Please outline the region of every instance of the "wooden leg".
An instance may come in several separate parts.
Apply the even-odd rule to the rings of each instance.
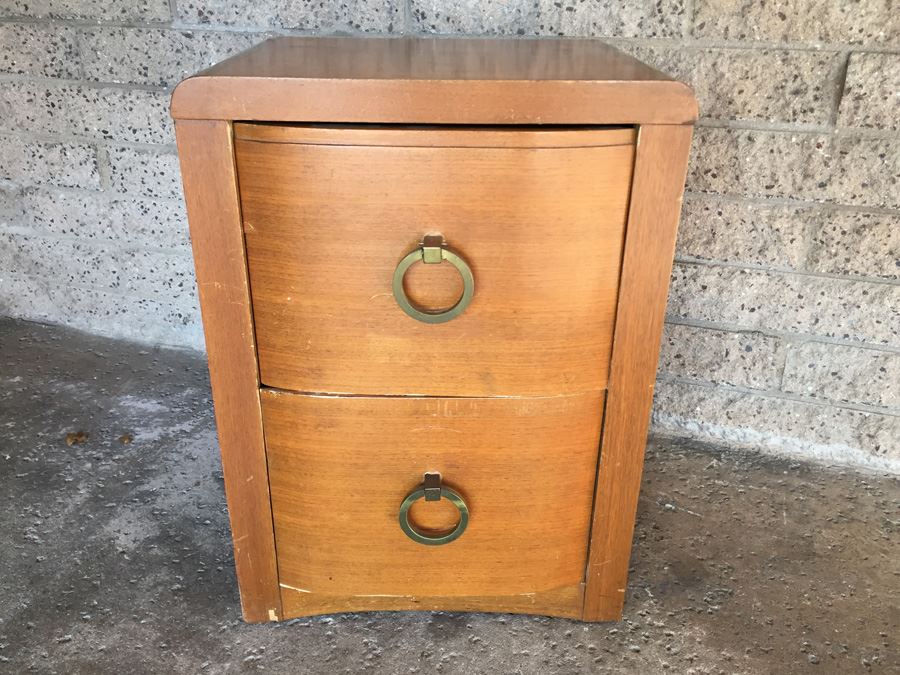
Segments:
[[[635,518],[665,309],[692,130],[690,126],[648,125],[640,127],[619,295],[601,453],[596,487],[583,616],[586,621],[618,620],[623,607]]]
[[[210,369],[210,374],[234,547],[235,561],[244,619],[251,622],[277,620],[282,616],[276,564],[274,535],[259,395],[258,375],[244,244],[230,123],[222,121],[180,120],[176,124],[176,134],[183,178]]]

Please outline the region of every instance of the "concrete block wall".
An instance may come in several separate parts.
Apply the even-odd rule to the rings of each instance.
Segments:
[[[703,116],[695,137],[662,354],[654,419],[656,430],[766,448],[843,463],[900,469],[900,33],[900,12],[891,0],[773,0],[344,0],[340,2],[287,0],[0,0],[0,314],[65,324],[151,343],[203,348],[172,128],[166,111],[169,92],[181,77],[275,34],[352,33],[601,37],[689,82],[699,95]]]

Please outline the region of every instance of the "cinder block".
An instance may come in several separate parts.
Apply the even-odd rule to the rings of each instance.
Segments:
[[[864,2],[849,2],[822,0],[792,0],[788,2],[751,2],[744,0],[696,0],[694,7],[693,36],[700,39],[749,40],[818,43],[864,44],[886,46],[900,44],[900,14],[891,0],[875,0]]]
[[[557,0],[514,1],[490,0],[412,0],[412,16],[415,30],[432,33],[479,33],[513,35],[549,35],[627,37],[679,37],[683,35],[685,8],[684,0],[672,0],[628,2],[624,0],[590,0],[564,3]]]
[[[461,33],[515,35],[530,35],[543,34],[550,31],[552,27],[541,24],[541,1],[533,2],[494,0],[411,0],[411,14],[415,31],[440,34]]]
[[[866,404],[900,409],[900,354],[815,342],[806,342],[791,346],[788,352],[783,383],[784,391],[833,401]]]
[[[827,337],[900,347],[900,286],[889,284],[763,271],[721,266],[683,263],[674,266],[668,306],[669,315],[680,319],[709,322],[717,325],[769,332],[781,332]]]
[[[685,0],[569,0],[565,3],[558,0],[537,0],[540,8],[538,30],[554,35],[624,37],[683,37],[685,24]]]
[[[794,207],[724,199],[716,196],[687,195],[684,200],[676,256],[798,269],[803,269],[813,225],[822,222],[815,219],[822,211],[818,208],[805,209]]]
[[[64,323],[58,318],[51,318],[64,313],[55,311],[54,305],[49,297],[50,289],[48,284],[42,280],[33,279],[15,272],[5,259],[8,251],[5,247],[2,235],[0,235],[0,316],[6,316],[34,321],[53,323]],[[91,327],[85,327],[89,330],[95,330]]]
[[[135,298],[88,288],[54,285],[44,280],[13,273],[0,267],[0,314],[29,320],[66,325],[111,337],[129,339],[152,345],[169,345],[203,350],[203,334],[196,298],[180,304],[169,302],[157,302],[144,298]]]
[[[345,0],[341,2],[310,2],[306,0],[263,0],[252,2],[241,0],[178,0],[178,15],[186,23],[228,25],[246,27],[300,29],[328,32],[340,31],[393,32],[402,30],[401,20],[402,0]]]
[[[700,127],[696,131],[688,180],[688,189],[698,192],[764,197],[777,197],[875,207],[900,208],[900,190],[896,189],[897,177],[900,173],[900,138],[871,138],[803,133],[775,132]]]
[[[112,245],[121,249],[132,247],[171,249],[190,254],[190,245],[187,222],[183,204],[180,200],[149,199],[132,196],[110,199],[94,193],[74,193],[66,191],[38,189],[28,191],[22,198],[25,214],[21,222],[35,230],[53,236],[72,237],[96,244]]]
[[[186,255],[175,255],[138,249],[124,249],[74,240],[19,234],[0,235],[3,242],[0,246],[8,250],[5,257],[13,272],[33,278],[45,280],[50,286],[74,286],[150,299],[159,302],[179,303],[195,295],[192,258]]]
[[[172,303],[178,306],[184,306],[187,301],[196,297],[196,290],[193,261],[190,255],[176,255],[138,249],[115,252],[116,263],[121,270],[121,288],[124,293],[130,296],[146,298],[162,303]]]
[[[110,177],[113,189],[119,192],[162,198],[182,199],[182,188],[177,155],[173,152],[136,149],[128,147],[111,147],[107,150],[110,167]]]
[[[7,230],[15,227],[19,227],[24,217],[24,207],[22,191],[17,188],[0,184],[0,230]]]
[[[29,82],[6,82],[0,90],[0,131],[26,131],[51,134],[68,135],[149,144],[164,144],[174,142],[173,129],[168,111],[168,94],[163,92],[69,85],[54,85]]]
[[[0,73],[27,75],[56,78],[80,78],[78,42],[75,29],[64,26],[52,26],[23,23],[0,23]]]
[[[894,279],[900,278],[900,214],[854,210],[826,205],[811,204],[800,206],[728,199],[714,195],[686,195],[682,214],[677,250],[678,257],[768,266],[839,275]]]
[[[742,120],[821,125],[829,122],[839,90],[843,68],[843,55],[834,51],[798,51],[763,49],[722,49],[636,45],[619,41],[616,46],[670,75],[692,86],[698,99],[702,118],[711,119]]]
[[[21,186],[48,184],[64,187],[99,188],[100,180],[96,150],[93,146],[83,144],[61,143],[43,143],[16,136],[0,137],[0,179],[10,181]]]
[[[757,448],[761,447],[844,464],[849,463],[896,471],[900,466],[900,417],[852,410],[833,406],[802,402],[675,382],[657,382],[653,420],[655,429],[685,434],[708,440],[732,442]]]
[[[168,0],[4,0],[0,6],[0,17],[23,17],[82,20],[167,22],[171,20]]]
[[[814,211],[809,214],[812,224],[819,224],[812,229],[809,257],[805,267],[811,271],[842,275],[855,275],[888,279],[900,279],[900,214],[878,213],[842,210],[823,210],[820,218],[813,220]]]
[[[105,82],[170,86],[189,76],[253,45],[266,39],[267,35],[214,31],[183,31],[151,29],[115,28],[98,28],[83,32],[85,78]]]
[[[780,339],[752,332],[736,333],[667,323],[662,344],[659,367],[661,372],[669,375],[759,389],[775,389],[779,386],[784,360],[784,350]]]
[[[850,56],[850,60],[846,76],[846,84],[840,104],[838,124],[844,127],[856,127],[889,130],[900,130],[900,54],[880,53],[855,53]]]

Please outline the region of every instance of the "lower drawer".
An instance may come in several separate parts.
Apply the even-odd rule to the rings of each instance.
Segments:
[[[443,598],[442,608],[479,608],[466,600],[478,597],[553,597],[564,603],[577,603],[585,569],[603,400],[603,392],[544,398],[413,398],[310,396],[265,390],[261,394],[279,573],[285,616],[341,609],[428,607],[427,598]],[[400,527],[399,510],[405,497],[416,490],[426,472],[440,473],[442,485],[458,494],[470,519],[460,537],[444,545],[426,545],[413,540]],[[407,516],[412,530],[427,535],[449,531],[460,520],[460,507],[447,498],[436,501],[416,500]]]

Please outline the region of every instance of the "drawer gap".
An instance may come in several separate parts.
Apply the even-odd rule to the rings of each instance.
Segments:
[[[606,387],[597,388],[551,395],[544,394],[524,395],[463,396],[459,395],[411,394],[371,394],[324,392],[294,390],[275,387],[261,386],[259,392],[267,392],[276,395],[298,395],[322,398],[348,399],[352,398],[367,399],[447,399],[470,400],[487,400],[502,399],[521,400],[544,399],[557,399],[569,397],[575,397],[590,393],[606,392]]]

